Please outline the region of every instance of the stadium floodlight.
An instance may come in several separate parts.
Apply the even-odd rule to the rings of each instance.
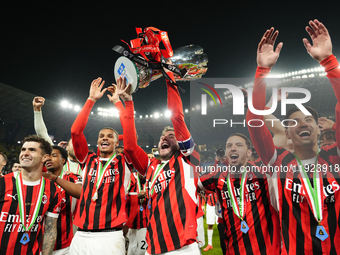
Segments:
[[[68,102],[67,100],[62,100],[60,103],[61,107],[63,108],[67,108],[69,103]]]
[[[150,116],[146,115],[145,118],[148,118]]]
[[[167,117],[171,117],[172,113],[170,110],[166,110],[164,114],[166,118]],[[186,111],[187,113],[187,110]]]
[[[79,105],[75,105],[77,106],[74,106],[74,110],[77,112],[79,112],[81,108]]]
[[[185,113],[188,113],[190,111],[187,109],[185,109]]]
[[[160,114],[157,112],[154,113],[154,118],[156,118],[156,119],[160,117]]]
[[[142,119],[142,115],[140,115],[139,118]]]

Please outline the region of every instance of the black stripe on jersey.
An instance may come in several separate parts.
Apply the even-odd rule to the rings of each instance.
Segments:
[[[266,193],[266,185],[264,185],[264,181],[267,180],[262,178],[263,179],[258,179],[260,187],[261,187],[261,197],[263,206],[266,213],[265,214],[266,220],[268,224],[271,222],[270,215],[268,212],[270,212],[270,210]],[[257,242],[259,247],[264,247],[265,249],[260,251],[262,255],[263,254],[267,254],[267,252],[263,233],[261,224],[254,224],[254,227],[256,235]],[[251,202],[251,206],[253,218],[254,222],[258,219],[260,218],[259,211],[259,209],[257,205],[257,198],[256,200]]]
[[[281,222],[286,222],[286,224],[282,224],[281,227],[282,227],[281,231],[283,236],[283,238],[282,238],[285,244],[286,250],[289,251],[289,223],[289,215],[290,217],[289,206],[287,200],[286,200],[284,195],[283,194],[282,203],[282,207],[279,209],[282,209],[281,216],[282,217]],[[279,182],[280,180],[281,188],[282,192],[284,192],[285,182],[286,179],[281,177],[280,176]]]
[[[182,188],[183,186],[181,178],[181,173],[180,166],[177,155],[175,155],[175,161],[173,166],[176,171],[175,173],[175,177],[176,195],[177,201],[180,214],[181,220],[183,227],[185,226],[186,218],[186,208],[182,192]]]
[[[124,184],[123,180],[124,178],[125,173],[124,171],[124,167],[122,163],[121,156],[121,154],[117,156],[118,162],[119,180],[119,191]],[[118,192],[115,200],[117,211],[117,217],[118,217],[122,204],[120,193],[118,190]],[[115,186],[118,185],[114,183],[114,184],[110,186]],[[125,169],[125,171],[130,171],[127,169]],[[114,193],[110,193],[108,194],[112,194]],[[116,180],[115,181],[116,183]]]
[[[233,236],[232,237],[233,240],[232,241],[233,244],[234,254],[240,254],[239,246],[234,244],[237,244],[237,233],[235,228],[234,213],[232,207],[231,210],[225,208],[223,205],[223,201],[221,197],[221,201],[222,211],[227,210],[228,217],[229,221],[230,228],[233,229],[234,227],[235,231],[229,230],[231,231]],[[223,190],[224,192],[228,192],[228,190],[226,182],[224,182],[223,186]],[[217,177],[215,180],[217,186],[218,179]],[[227,197],[224,202],[227,203]],[[225,219],[227,217],[222,217]],[[231,241],[231,240],[228,240],[228,242]],[[226,226],[228,227],[227,224]],[[227,249],[229,248],[228,246]],[[227,208],[227,206],[225,207]],[[222,215],[224,216],[224,214]],[[234,186],[235,188],[235,185]]]
[[[166,213],[167,223],[168,221],[169,230],[171,237],[173,243],[175,248],[176,249],[180,248],[180,242],[177,230],[176,231],[176,226],[174,222],[172,211],[170,198],[169,193],[169,184],[164,191],[163,193],[164,205]],[[176,187],[178,187],[177,185],[176,183]],[[179,208],[181,208],[179,204]]]
[[[154,216],[155,220],[156,228],[159,244],[161,248],[161,253],[164,253],[168,251],[167,247],[162,230],[162,225],[161,221],[160,216],[158,205],[155,208],[154,212]],[[155,252],[154,250],[150,253],[154,254]],[[162,195],[161,194],[161,192],[159,192],[158,195]],[[153,250],[155,247],[156,246],[152,246]],[[158,196],[160,197],[162,196]]]
[[[80,202],[79,209],[80,210],[76,213],[79,213],[79,217],[82,218],[83,213],[84,214],[86,215],[89,211],[90,203],[85,203],[88,201],[92,201],[87,199],[90,195],[90,199],[92,198],[91,195],[92,195],[91,192],[88,193],[87,197],[85,196],[86,194],[85,193],[86,189],[83,187],[89,187],[87,186],[91,185],[91,180],[92,176],[88,176],[90,170],[91,171],[93,159],[93,158],[91,155],[88,165],[87,163],[87,168],[84,174],[84,182],[82,188],[82,190],[84,193]],[[85,217],[85,221],[83,225],[79,228],[86,229],[88,228],[88,217]],[[84,169],[86,166],[86,161],[83,165]],[[93,190],[91,189],[88,190],[91,191]],[[95,171],[97,170],[92,170]]]
[[[292,214],[293,214],[296,221],[296,226],[297,224],[296,231],[296,239],[299,241],[296,241],[295,246],[296,244],[295,251],[296,249],[296,254],[304,254],[304,246],[302,245],[297,245],[298,243],[302,244],[305,242],[305,238],[302,228],[301,228],[297,226],[302,226],[301,223],[301,212],[300,205],[296,203],[292,202],[294,201],[294,195],[297,195],[293,192],[290,192],[293,209]],[[299,173],[297,171],[294,175],[293,183],[300,183],[300,182],[299,178],[294,177]]]
[[[336,203],[329,203],[325,205],[327,207],[328,215],[328,224],[327,222],[329,229],[329,236],[335,236],[337,225],[332,222],[333,219],[336,219],[338,222],[338,219],[336,215],[335,204]],[[330,254],[336,254],[335,246],[333,238],[330,238],[331,245],[330,248]],[[324,186],[327,185],[325,186],[329,185],[329,183],[327,179],[323,179],[324,181]],[[332,194],[328,197],[334,196],[334,193],[332,196]]]

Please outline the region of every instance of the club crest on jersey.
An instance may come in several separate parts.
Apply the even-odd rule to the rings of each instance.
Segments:
[[[42,198],[42,203],[45,204],[47,203],[48,199],[45,193]]]

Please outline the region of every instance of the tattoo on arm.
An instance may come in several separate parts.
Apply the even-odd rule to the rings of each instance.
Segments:
[[[47,216],[45,219],[45,229],[43,238],[42,253],[44,255],[48,254],[52,254],[55,245],[57,234],[57,218],[49,217]]]

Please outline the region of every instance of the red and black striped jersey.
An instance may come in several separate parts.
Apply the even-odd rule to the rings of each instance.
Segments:
[[[46,216],[57,218],[60,210],[59,190],[57,188],[55,184],[47,179],[45,179],[45,184],[44,191],[38,215],[32,227],[28,233],[30,241],[24,245],[19,242],[25,232],[23,228],[20,220],[18,196],[16,186],[16,176],[12,173],[6,175],[2,178],[0,178],[0,241],[0,254],[4,254],[8,255],[13,254],[40,254],[43,237],[43,223]],[[39,191],[40,180],[36,182],[29,182],[23,181],[23,192],[27,195],[25,200],[27,218],[32,217],[33,209],[31,211],[31,207],[34,206],[34,199]]]
[[[206,203],[211,206],[215,206],[217,199],[216,193],[214,192],[212,193],[206,194]]]
[[[340,235],[336,234],[340,232],[340,191],[340,178],[339,174],[340,168],[340,159],[336,143],[321,150],[318,156],[318,162],[325,170],[323,177],[323,192],[324,196],[323,217],[321,224],[326,230],[329,237],[323,241],[316,237],[316,231],[318,224],[311,210],[306,197],[306,192],[301,183],[301,178],[300,171],[296,170],[298,166],[294,155],[283,149],[277,149],[277,158],[273,166],[287,166],[287,171],[275,172],[272,179],[275,182],[274,187],[276,186],[275,192],[281,225],[281,233],[283,241],[282,254],[340,254]],[[313,177],[315,158],[311,160],[309,165],[310,171],[308,171],[312,187],[314,187],[312,176]]]
[[[81,195],[79,201],[79,205],[76,212],[74,223],[76,225],[80,228],[85,230],[108,229],[122,226],[127,220],[125,197],[126,193],[125,193],[130,176],[130,170],[126,163],[123,154],[119,154],[114,157],[106,170],[103,180],[98,190],[98,199],[94,200],[92,199],[96,190],[97,173],[99,162],[101,162],[104,166],[108,159],[98,157],[95,153],[89,152],[84,162],[81,163],[83,171],[83,182]]]
[[[138,204],[137,208],[134,208],[138,211],[136,216],[129,227],[133,229],[137,229],[146,228],[147,224],[147,216],[145,203],[146,205],[147,201],[143,201],[142,205],[140,199],[138,199]],[[130,188],[128,190],[127,198],[127,202],[126,206],[128,215],[130,216],[130,211],[132,207],[130,205],[130,201],[129,196],[133,195],[137,196],[139,191],[138,188],[136,175],[139,173],[133,173],[130,178],[131,182]],[[143,183],[141,188],[143,190],[146,183]],[[141,205],[143,209],[141,211]]]
[[[318,224],[314,216],[307,200],[306,191],[300,180],[301,176],[298,164],[293,154],[281,148],[275,147],[270,133],[266,126],[249,128],[249,132],[253,143],[256,150],[264,164],[271,166],[270,171],[274,173],[272,179],[274,183],[277,208],[279,211],[279,218],[281,227],[282,249],[282,254],[336,254],[340,253],[339,234],[340,227],[339,212],[339,183],[339,167],[340,163],[338,153],[340,146],[336,143],[332,146],[322,149],[318,155],[317,163],[324,169],[323,186],[324,203],[323,208],[323,219],[321,224],[325,229],[329,236],[323,241],[316,237],[316,231]],[[253,96],[257,100],[253,100],[254,108],[260,110],[265,109],[265,97],[266,83],[264,78],[269,73],[270,68],[258,67],[254,84]],[[324,68],[331,83],[336,97],[339,103],[340,97],[340,73],[339,64],[332,54],[320,63]],[[312,174],[317,168],[315,165],[316,157],[303,162],[308,168],[307,173]],[[247,113],[247,122],[251,119],[258,119],[262,120],[263,116],[256,115],[249,110]],[[335,108],[337,120],[340,118],[340,106],[338,102]],[[340,141],[340,132],[336,132],[337,141]],[[336,120],[337,131],[340,127],[340,122]],[[313,188],[313,181],[310,182]]]
[[[245,214],[244,219],[250,229],[245,235],[241,230],[241,219],[234,213],[227,185],[228,171],[215,171],[202,176],[198,184],[201,189],[207,189],[211,191],[216,191],[220,203],[222,208],[222,215],[226,231],[226,240],[227,254],[280,254],[280,243],[278,215],[271,203],[269,181],[266,175],[262,174],[257,171],[248,173],[245,185]],[[231,181],[234,186],[236,199],[238,200],[240,196],[240,178],[232,178]],[[248,162],[247,165],[251,169],[256,164],[253,162]]]
[[[162,253],[178,249],[196,240],[197,232],[197,223],[196,219],[197,211],[197,203],[196,193],[197,179],[193,177],[193,168],[189,163],[187,158],[178,150],[175,154],[164,166],[158,176],[154,186],[154,191],[151,196],[148,204],[149,212],[149,223],[147,229],[147,234],[146,238],[148,245],[148,253],[153,254]],[[161,163],[159,159],[153,159],[151,162],[147,171],[146,177],[149,185],[154,176],[154,172]],[[153,191],[148,186],[148,194]]]
[[[69,247],[73,238],[73,214],[76,205],[77,199],[72,197],[68,194],[60,187],[60,208],[61,208],[57,223],[57,236],[56,243],[54,249],[55,250],[63,249]],[[62,178],[70,182],[77,184],[82,184],[82,180],[81,176],[71,173],[69,174],[64,174]]]
[[[185,123],[181,99],[177,87],[167,81],[168,108],[172,113],[170,118],[173,125],[176,139],[178,143],[178,149],[172,156],[169,161],[162,162],[155,158],[150,161],[146,153],[137,145],[136,133],[134,119],[134,110],[132,101],[126,101],[125,104],[124,138],[124,152],[129,158],[136,169],[142,174],[146,174],[147,184],[147,192],[149,196],[148,207],[148,222],[146,239],[148,244],[147,252],[150,254],[156,254],[168,252],[178,249],[186,245],[196,242],[197,230],[197,223],[196,219],[197,211],[197,194],[196,190],[197,180],[194,175],[193,165],[199,165],[199,154],[194,149],[194,142]],[[160,169],[159,174],[155,174],[158,168]],[[173,78],[173,73],[168,75]],[[151,182],[155,185],[150,187]]]

